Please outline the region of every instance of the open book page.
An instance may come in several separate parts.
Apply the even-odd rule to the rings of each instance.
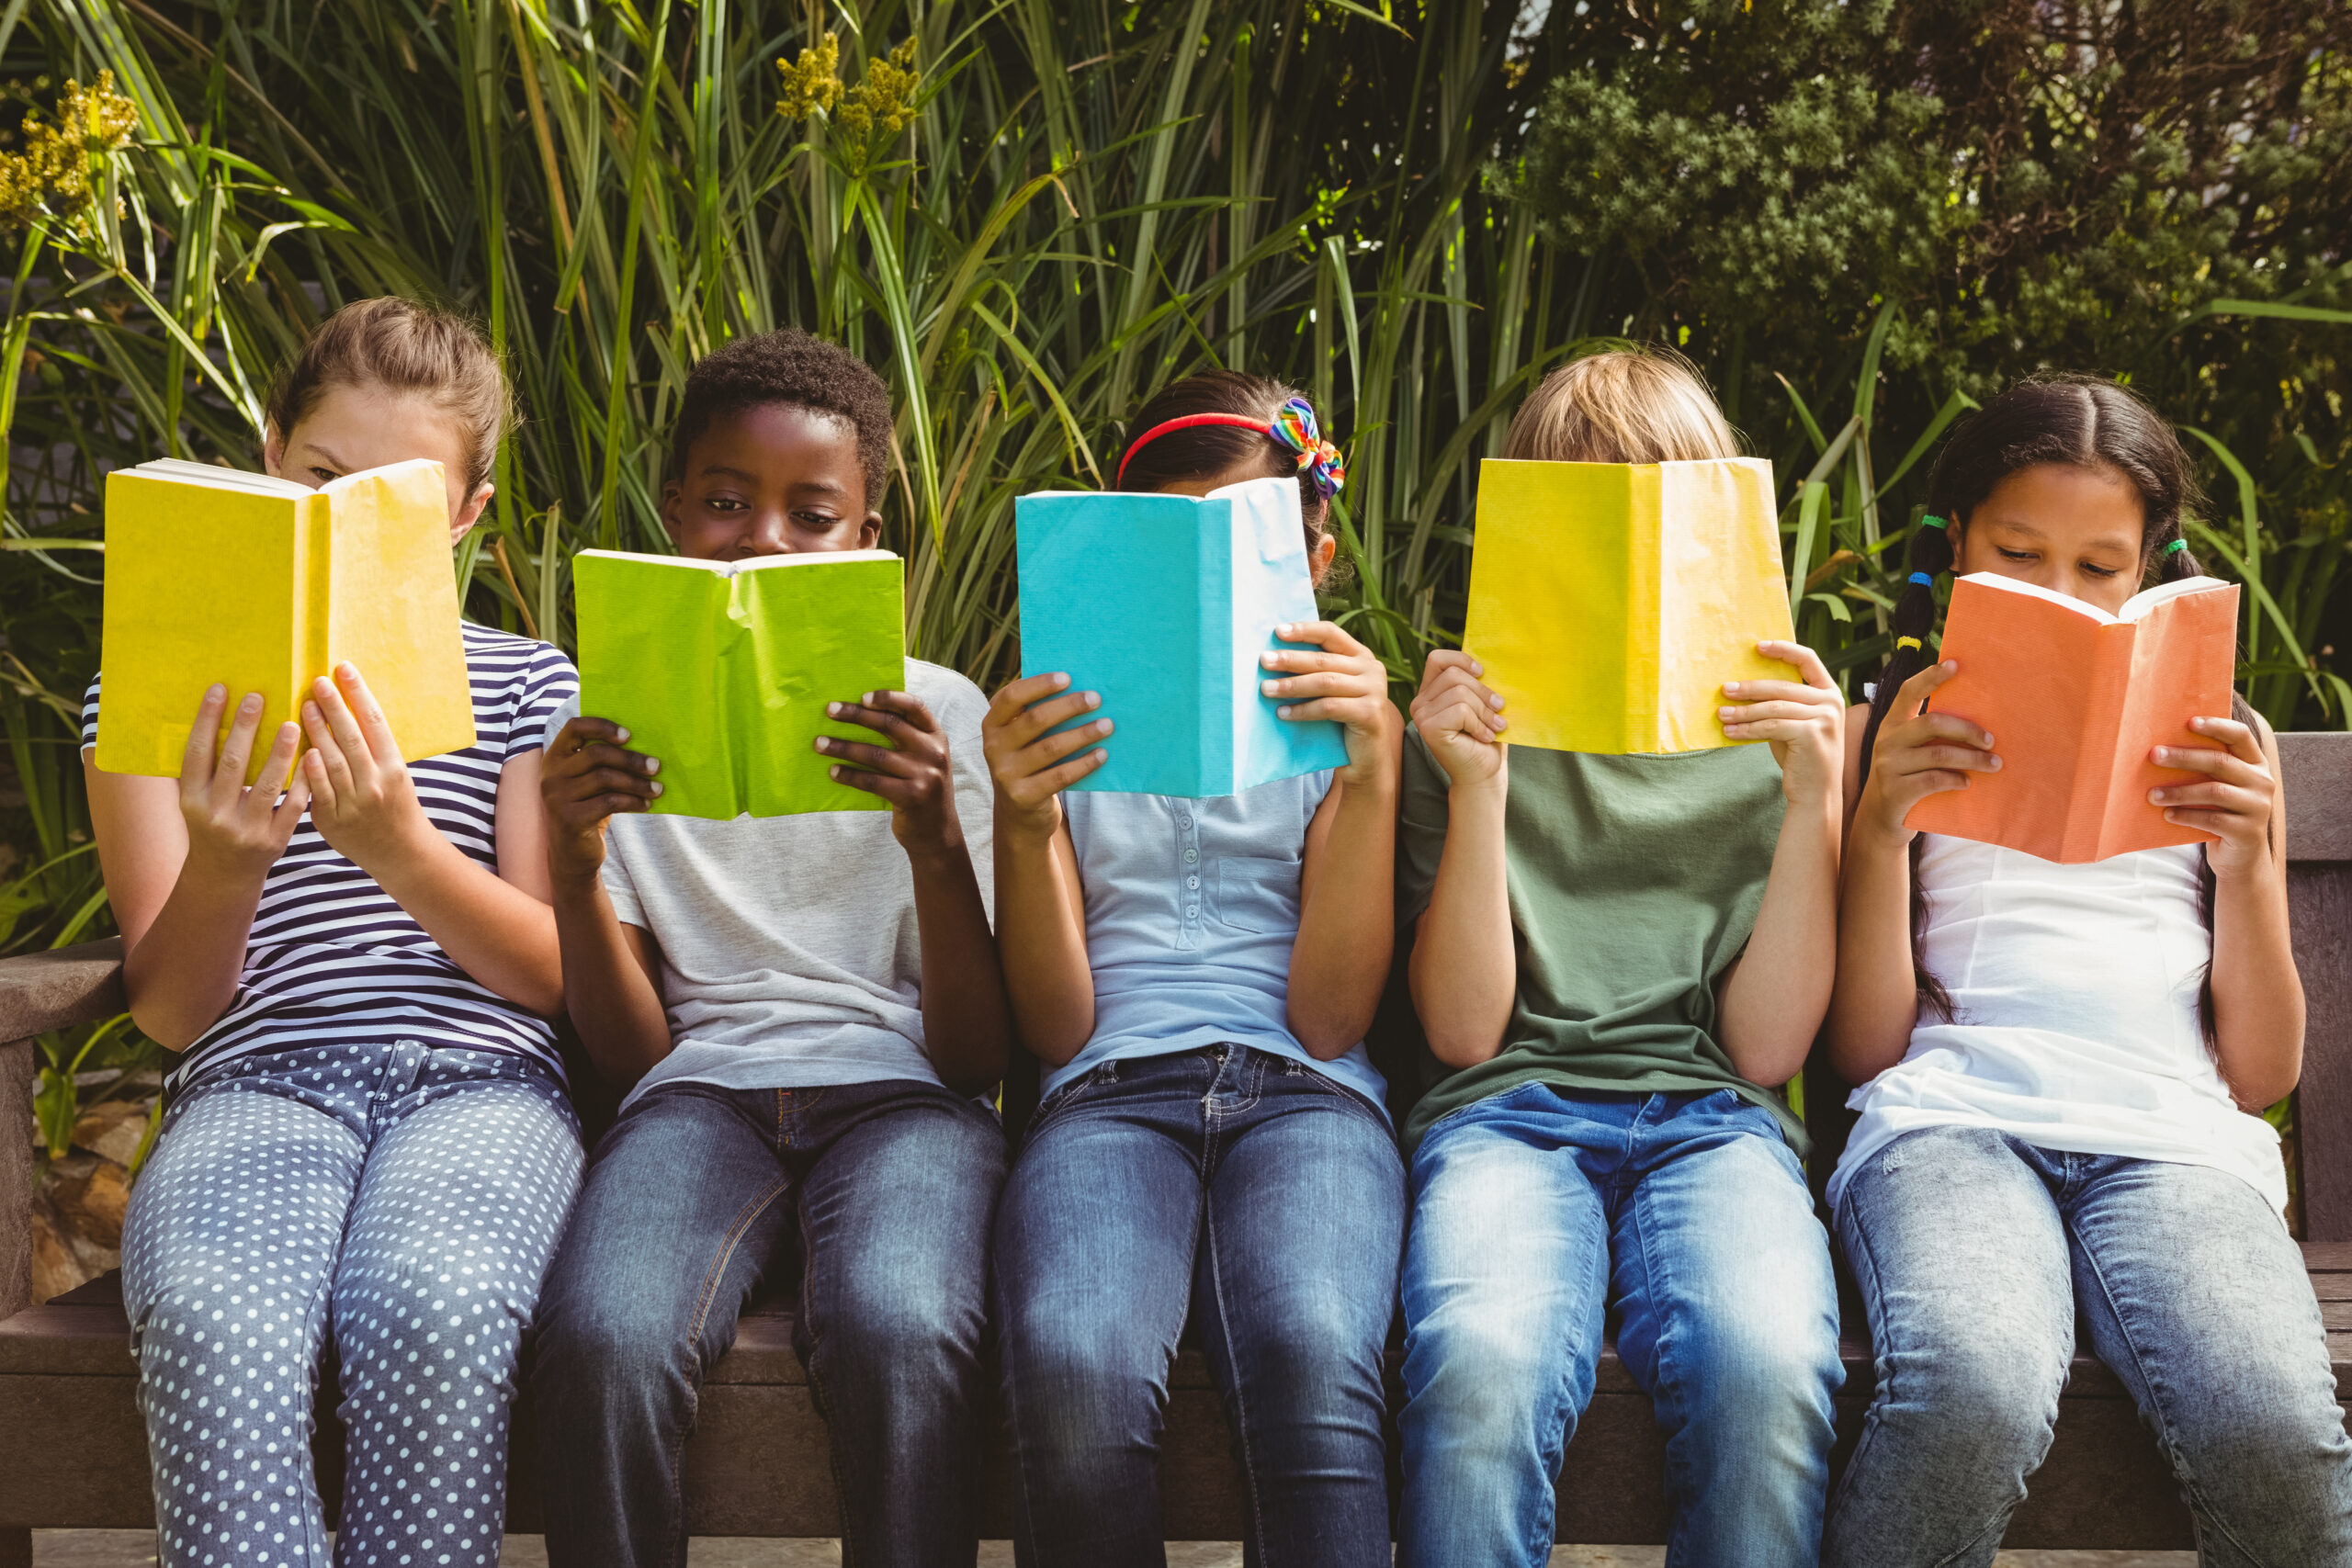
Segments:
[[[2240,600],[2238,588],[2202,577],[2169,583],[2137,597],[2124,607],[2134,622],[2126,694],[2118,720],[2114,766],[2096,857],[2163,844],[2209,841],[2211,836],[2166,823],[2147,793],[2162,785],[2189,782],[2199,775],[2157,766],[2149,760],[2155,746],[2214,749],[2217,742],[2187,728],[2191,717],[2230,717]]]
[[[1229,789],[1236,794],[1275,780],[1346,765],[1342,730],[1334,721],[1285,721],[1278,716],[1279,702],[1261,694],[1261,655],[1275,649],[1315,646],[1279,640],[1272,633],[1276,626],[1320,619],[1307,559],[1298,484],[1292,479],[1267,478],[1219,489],[1210,498],[1230,502],[1230,585],[1203,583],[1204,613],[1214,613],[1221,597],[1229,630],[1224,683],[1233,695],[1225,720],[1231,732]]]
[[[143,463],[128,471],[159,479],[225,489],[244,490],[272,495],[299,496],[309,493],[312,488],[276,476],[172,458],[161,458]]]

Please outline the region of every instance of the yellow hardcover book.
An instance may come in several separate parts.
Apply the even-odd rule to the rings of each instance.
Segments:
[[[216,681],[229,687],[232,709],[245,692],[261,692],[266,705],[248,781],[256,778],[278,724],[292,716],[311,681],[346,659],[359,668],[409,761],[470,747],[476,736],[449,547],[446,491],[439,464],[419,459],[347,476],[316,491],[283,479],[168,459],[108,474],[97,767],[118,773],[177,776],[201,694]]]
[[[1506,699],[1509,742],[1549,750],[1609,754],[1679,752],[1730,746],[1716,714],[1727,681],[1795,678],[1791,667],[1757,653],[1758,641],[1792,638],[1769,460],[1739,458],[1639,465],[1487,459],[1481,463],[1464,647],[1486,666],[1485,682]]]

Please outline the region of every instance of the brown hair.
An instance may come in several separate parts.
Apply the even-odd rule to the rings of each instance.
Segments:
[[[1270,378],[1221,369],[1189,376],[1169,385],[1142,406],[1128,423],[1123,449],[1126,467],[1118,485],[1125,490],[1155,492],[1177,482],[1202,479],[1252,463],[1267,477],[1296,477],[1310,558],[1326,535],[1329,504],[1296,455],[1263,431],[1228,425],[1202,425],[1170,432],[1136,447],[1136,438],[1171,420],[1200,413],[1231,414],[1270,424],[1285,401],[1305,397],[1298,389]]]
[[[462,316],[399,297],[385,296],[347,304],[322,321],[273,383],[266,403],[266,420],[281,441],[336,387],[378,388],[390,394],[422,399],[451,422],[460,443],[469,492],[490,479],[500,438],[512,418],[510,393],[498,359],[475,326]]]
[[[1501,455],[1508,459],[1643,464],[1740,457],[1738,441],[1695,367],[1680,355],[1664,347],[1606,351],[1583,356],[1550,373],[1515,414]]]

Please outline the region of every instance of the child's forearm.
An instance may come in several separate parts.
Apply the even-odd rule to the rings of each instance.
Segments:
[[[1516,997],[1516,950],[1510,908],[1504,843],[1507,800],[1507,767],[1486,784],[1455,786],[1451,792],[1447,829],[1429,908],[1420,917],[1408,970],[1411,993],[1431,1052],[1443,1064],[1459,1069],[1492,1058],[1501,1048]]]
[[[922,960],[922,1006],[926,1052],[942,1078],[953,1088],[978,1092],[1003,1077],[1013,1030],[995,941],[967,852],[960,840],[936,854],[910,858]]]
[[[1910,863],[1907,841],[1879,833],[1859,818],[1844,850],[1838,923],[1836,970],[1827,1020],[1829,1059],[1841,1077],[1854,1085],[1863,1084],[1903,1058],[1918,1011],[1910,937]]]
[[[475,862],[437,831],[421,835],[412,852],[372,868],[380,887],[419,924],[456,965],[482,987],[532,1013],[552,1017],[565,1006],[564,980],[554,917],[548,906]]]
[[[1722,987],[1718,1035],[1736,1071],[1751,1082],[1776,1088],[1801,1069],[1829,1006],[1837,957],[1840,814],[1837,800],[1826,797],[1787,805],[1766,887],[1749,942]]]
[[[618,918],[598,875],[555,882],[550,917],[560,949],[563,1004],[592,1060],[612,1084],[626,1090],[664,1058],[673,1047],[665,1009],[649,961],[650,938],[636,938]]]
[[[1392,773],[1375,782],[1336,784],[1340,794],[1320,843],[1310,837],[1304,876],[1301,920],[1289,967],[1287,1018],[1293,1036],[1317,1060],[1336,1059],[1363,1039],[1374,1020],[1386,979],[1394,942],[1393,901],[1396,789]]]
[[[1075,1057],[1093,1033],[1094,1015],[1091,966],[1086,946],[1083,902],[1073,848],[1065,826],[1045,832],[1017,828],[1001,803],[993,845],[997,909],[997,942],[1012,1018],[1024,1047],[1049,1066],[1061,1066]]]
[[[2289,1094],[2299,1079],[2306,1022],[2304,995],[2292,954],[2283,869],[2275,864],[2256,874],[2216,878],[2211,978],[2217,1048],[2224,1078],[2240,1107],[2256,1113]]]
[[[152,923],[127,947],[122,976],[130,1010],[140,1030],[170,1051],[185,1051],[227,1011],[235,997],[262,889],[262,876],[216,873],[184,863],[180,875]]]

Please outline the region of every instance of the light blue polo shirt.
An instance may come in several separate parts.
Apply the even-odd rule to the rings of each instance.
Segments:
[[[1309,1066],[1385,1110],[1385,1085],[1361,1041],[1335,1061],[1317,1061],[1289,1032],[1286,1014],[1290,961],[1301,919],[1303,857],[1308,825],[1332,785],[1328,770],[1264,784],[1234,796],[1190,799],[1148,795],[1070,791],[1062,795],[1083,888],[1087,942],[1094,992],[1095,1032],[1071,1062],[1046,1073],[1045,1095],[1107,1061],[1177,1053],[1224,1043],[1247,1045]]]

